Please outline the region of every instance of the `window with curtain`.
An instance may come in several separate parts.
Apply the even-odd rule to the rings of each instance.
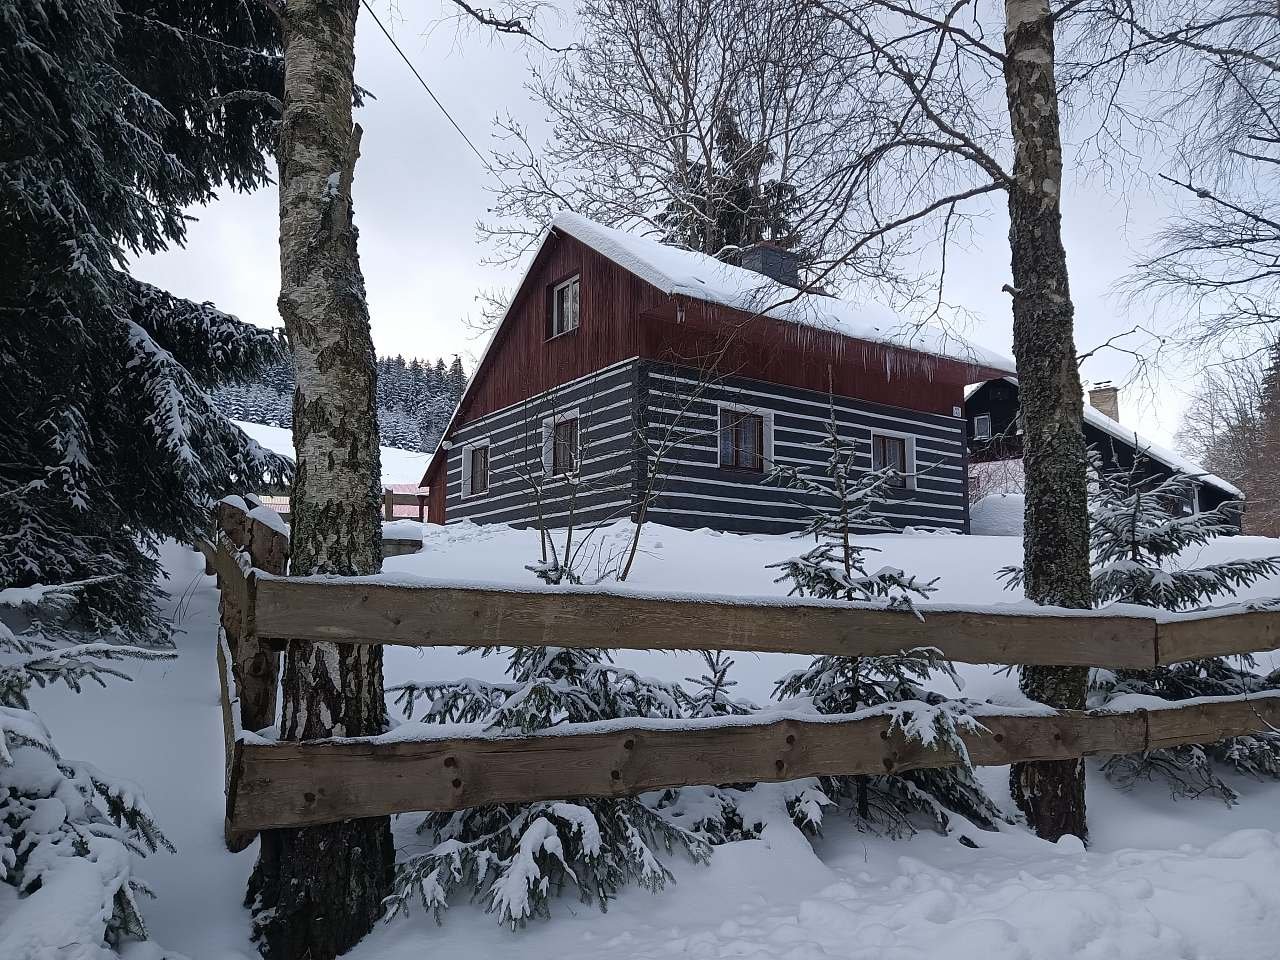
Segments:
[[[764,471],[764,418],[760,415],[720,408],[720,466],[729,468],[754,471]]]
[[[578,419],[561,420],[553,425],[552,473],[557,474],[568,474],[576,471],[578,456]]]
[[[907,484],[907,442],[906,438],[872,433],[872,464],[873,470],[893,469],[898,474],[890,480],[890,485],[905,488]]]
[[[487,492],[489,485],[489,446],[478,446],[470,449],[469,485],[468,490],[469,495],[479,495]]]

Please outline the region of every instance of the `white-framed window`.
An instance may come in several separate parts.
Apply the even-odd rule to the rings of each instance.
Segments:
[[[577,329],[579,325],[580,275],[576,275],[552,287],[551,324],[549,336],[553,338]]]
[[[915,450],[914,437],[906,434],[880,431],[873,431],[871,435],[872,457],[872,469],[876,471],[886,469],[893,469],[898,474],[889,485],[904,488],[915,488]]]
[[[992,420],[990,414],[980,414],[974,417],[974,435],[975,439],[990,439],[992,435]]]
[[[557,414],[544,420],[542,427],[543,457],[544,474],[548,476],[567,476],[577,473],[580,465],[580,455],[581,433],[579,425],[579,412],[575,409]]]
[[[489,487],[490,461],[490,442],[486,439],[464,445],[462,452],[462,494],[464,498],[480,496],[487,494]]]
[[[718,403],[718,466],[728,469],[763,473],[772,461],[772,412],[758,408]]]

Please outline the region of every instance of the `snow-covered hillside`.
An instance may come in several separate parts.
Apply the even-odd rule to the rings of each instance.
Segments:
[[[349,955],[355,960],[416,960],[425,955],[484,958],[515,955],[532,960],[654,960],[668,957],[809,960],[947,957],[951,960],[1270,958],[1280,937],[1280,784],[1233,780],[1243,799],[1234,809],[1211,799],[1172,801],[1159,784],[1121,793],[1091,768],[1088,797],[1093,844],[1087,853],[1073,840],[1047,845],[1016,825],[993,834],[961,828],[947,838],[928,832],[896,842],[859,833],[837,818],[827,818],[824,836],[812,844],[779,815],[762,838],[718,847],[709,867],[673,861],[677,882],[660,895],[631,888],[602,915],[569,892],[554,904],[552,919],[512,934],[475,906],[454,906],[440,927],[420,912],[383,925]],[[140,784],[179,852],[148,857],[139,868],[159,896],[143,908],[157,942],[197,960],[250,960],[257,956],[241,902],[256,848],[232,855],[222,845],[222,746],[214,649],[216,594],[197,554],[170,544],[163,554],[182,655],[175,661],[133,666],[134,685],[73,695],[52,689],[36,693],[36,704],[67,756],[84,757]],[[634,575],[635,589],[766,595],[784,593],[764,565],[795,552],[797,542],[787,537],[744,537],[648,526]],[[984,603],[1012,599],[995,578],[997,567],[1018,561],[1019,541],[1014,537],[890,536],[867,538],[889,562],[925,576],[940,576],[938,600]],[[534,532],[461,524],[427,528],[423,553],[386,561],[400,575],[533,584],[523,565],[538,556]],[[497,677],[503,661],[442,650],[388,649],[388,680],[469,676]],[[741,693],[761,701],[797,657],[738,655]],[[694,662],[686,655],[627,653],[626,664],[670,681],[689,676]],[[1199,560],[1280,553],[1280,542],[1236,537],[1206,547]],[[963,668],[967,696],[1013,694],[1013,680],[981,667]],[[978,772],[993,796],[1007,805],[1006,770],[986,767]],[[405,849],[421,849],[414,816],[397,819],[397,842]],[[621,524],[602,537],[603,557],[620,545],[629,529]],[[1273,583],[1256,586],[1251,595],[1276,594]],[[958,843],[960,833],[977,839],[979,850]],[[1260,665],[1273,670],[1279,658],[1265,654]]]
[[[409,485],[418,486],[423,476],[431,454],[384,446],[380,448],[383,486],[389,488]],[[236,420],[232,421],[243,431],[263,446],[277,453],[293,458],[294,452],[292,433],[289,429]]]

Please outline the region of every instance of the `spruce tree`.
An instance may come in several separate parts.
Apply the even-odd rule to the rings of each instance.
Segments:
[[[1229,501],[1210,511],[1195,511],[1196,479],[1178,471],[1170,475],[1157,471],[1140,452],[1129,469],[1098,474],[1090,504],[1090,539],[1092,558],[1092,594],[1094,606],[1122,602],[1171,611],[1196,610],[1280,571],[1280,556],[1189,566],[1183,562],[1189,550],[1237,532],[1235,519],[1243,504]],[[1280,733],[1262,732],[1206,745],[1189,745],[1109,758],[1103,768],[1109,779],[1125,787],[1139,780],[1161,778],[1175,796],[1209,793],[1233,803],[1237,793],[1214,772],[1214,763],[1222,763],[1248,774],[1280,777]],[[1264,676],[1256,672],[1252,656],[1214,657],[1143,670],[1092,671],[1091,704],[1100,707],[1125,694],[1143,694],[1175,701],[1196,697],[1241,695],[1280,688],[1280,670]],[[1022,568],[1010,567],[1001,571],[1011,587],[1022,586]]]
[[[142,934],[131,857],[167,845],[134,786],[62,756],[26,699],[29,688],[56,682],[72,688],[122,675],[112,662],[170,645],[171,625],[158,614],[160,566],[154,549],[165,536],[189,541],[206,528],[210,499],[288,478],[290,462],[264,450],[234,427],[207,395],[215,387],[249,379],[267,368],[282,353],[279,336],[136,280],[124,268],[131,257],[183,241],[189,207],[211,201],[219,188],[249,189],[268,181],[267,151],[274,137],[273,103],[281,78],[277,27],[266,6],[219,0],[194,5],[166,0],[28,0],[6,4],[0,20],[0,202],[0,451],[0,602],[34,623],[20,634],[0,622],[0,876],[19,891],[13,911],[39,899],[88,896],[89,903],[57,902],[59,915],[91,918],[97,929],[79,928],[54,945],[59,955],[95,954],[101,943]]]
[[[119,664],[126,659],[158,659],[173,655],[152,648],[84,641],[83,629],[74,619],[86,583],[65,583],[56,587],[0,588],[0,882],[14,888],[18,897],[6,909],[6,920],[20,926],[27,911],[45,926],[54,914],[66,918],[59,926],[57,943],[47,944],[48,956],[97,956],[103,944],[116,946],[126,939],[145,939],[147,931],[137,904],[138,895],[152,893],[134,873],[134,857],[173,848],[156,823],[135,785],[115,778],[91,764],[62,757],[48,729],[28,700],[30,689],[62,685],[77,693],[89,683],[105,686],[111,679],[128,679]],[[24,956],[43,957],[40,945],[23,940]],[[5,624],[5,619],[27,620],[28,626],[17,634]]]
[[[732,110],[723,109],[715,126],[714,164],[695,164],[689,175],[692,185],[691,196],[670,203],[654,220],[664,231],[668,243],[718,256],[731,257],[743,248],[766,241],[785,247],[795,246],[799,232],[793,221],[801,207],[795,187],[783,180],[769,177],[767,172],[776,163],[776,156],[768,142],[750,142]]]
[[[893,567],[867,571],[868,555],[877,550],[853,539],[859,531],[891,528],[889,521],[873,511],[876,505],[890,502],[889,492],[903,477],[892,468],[870,471],[859,468],[857,445],[843,439],[833,405],[823,440],[816,445],[827,452],[824,472],[788,466],[775,466],[770,479],[800,494],[811,513],[799,537],[813,537],[817,544],[804,554],[769,566],[782,570],[778,582],[790,582],[792,595],[875,603],[909,611],[914,610],[914,598],[925,598],[935,589],[933,581],[924,581]],[[850,713],[889,703],[919,701],[937,708],[930,711],[936,735],[965,755],[952,715],[945,708],[945,698],[925,689],[932,674],[943,674],[960,686],[951,664],[931,649],[912,649],[893,656],[869,657],[822,656],[778,681],[774,696],[783,700],[803,698],[820,714]],[[992,828],[1002,815],[964,765],[933,770],[910,771],[899,776],[849,776],[820,778],[825,796],[848,805],[859,827],[897,837],[914,831],[916,822],[925,821],[944,833],[949,825],[948,810],[960,813],[981,827]]]
[[[449,367],[446,379],[446,393],[455,406],[460,399],[467,385],[467,378],[460,357],[455,356]]]
[[[266,150],[274,128],[266,101],[279,87],[278,37],[269,10],[228,0],[199,5],[118,0],[34,0],[6,6],[0,33],[0,228],[6,248],[0,263],[0,501],[0,585],[82,582],[75,601],[87,632],[134,644],[167,642],[168,627],[155,612],[160,571],[153,549],[162,537],[190,540],[206,525],[209,499],[287,477],[289,462],[266,451],[237,430],[209,400],[207,390],[258,373],[281,354],[278,336],[135,280],[121,268],[130,255],[182,241],[190,205],[209,201],[218,187],[249,188],[267,181]]]
[[[450,813],[429,813],[417,829],[429,838],[429,849],[397,864],[395,890],[388,904],[393,915],[419,902],[439,919],[445,908],[460,895],[477,900],[505,926],[522,927],[530,918],[549,916],[551,898],[572,887],[584,903],[596,902],[603,911],[621,888],[632,883],[656,892],[673,878],[662,858],[676,848],[700,862],[710,855],[709,843],[701,836],[677,825],[642,797],[620,797],[487,805]],[[680,688],[646,678],[612,664],[608,653],[597,649],[515,648],[508,653],[508,683],[487,683],[476,680],[402,685],[394,688],[407,717],[412,717],[419,701],[426,702],[421,719],[429,723],[483,723],[486,729],[513,734],[530,734],[562,724],[634,717],[676,718],[682,715]]]
[[[433,452],[465,387],[466,379],[460,360],[455,359],[452,370],[439,359],[434,365],[414,359],[406,364],[401,356],[378,358],[378,400],[380,443],[385,446]],[[294,378],[291,362],[286,358],[269,365],[249,382],[224,385],[213,392],[214,400],[221,412],[234,419],[286,428],[292,428],[292,401]]]

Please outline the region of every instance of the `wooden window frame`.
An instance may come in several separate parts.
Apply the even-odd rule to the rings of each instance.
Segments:
[[[575,416],[567,416],[553,421],[551,427],[551,443],[552,447],[551,464],[551,475],[556,476],[571,476],[579,471],[581,458],[580,453],[581,435],[579,418]],[[560,435],[563,428],[572,428],[571,443],[562,443]],[[561,461],[561,450],[570,447],[568,454],[570,461],[566,468]]]
[[[915,489],[915,439],[912,435],[889,430],[873,429],[871,433],[871,467],[874,472],[887,466],[882,455],[880,467],[876,465],[878,440],[883,451],[883,441],[890,440],[900,442],[902,446],[902,467],[898,481],[889,484],[895,489],[906,490]]]
[[[581,321],[581,273],[578,272],[550,285],[548,310],[547,337],[548,341],[573,333],[579,329]],[[573,326],[557,330],[559,317],[558,306],[560,291],[576,285],[577,289],[577,308],[575,313]]]
[[[462,455],[463,459],[461,484],[463,500],[487,496],[490,488],[491,462],[491,441],[487,438],[462,445]],[[483,489],[475,490],[474,468],[475,464],[474,454],[481,449],[485,450],[484,461],[485,472]]]
[[[761,475],[766,473],[768,463],[772,462],[772,416],[770,411],[749,407],[726,404],[717,404],[717,431],[716,435],[717,465],[722,469],[746,474]],[[738,426],[746,418],[752,418],[756,423],[757,465],[752,465],[741,463],[742,446],[737,442]],[[727,428],[733,429],[733,438],[730,445],[732,453],[728,463],[725,457],[725,432]],[[737,423],[726,424],[726,417],[737,418]]]
[[[992,418],[990,413],[979,414],[974,417],[974,438],[977,440],[986,440],[991,439],[993,435]],[[986,421],[986,432],[982,432],[980,425],[982,421]]]

